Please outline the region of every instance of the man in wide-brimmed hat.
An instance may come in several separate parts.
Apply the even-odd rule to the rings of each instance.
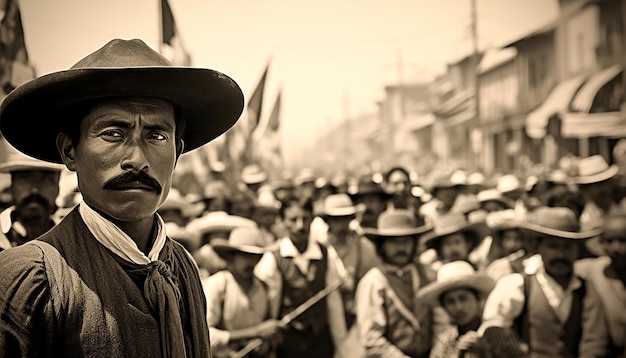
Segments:
[[[594,229],[602,226],[604,217],[612,210],[616,210],[626,208],[626,204],[621,205],[622,198],[618,191],[616,179],[619,169],[617,165],[609,165],[605,159],[600,155],[594,155],[592,156],[580,159],[577,163],[577,172],[573,179],[583,196],[584,206],[580,215],[580,223],[582,228],[587,229]],[[594,255],[599,256],[603,255],[603,249],[596,237],[587,243],[588,248]]]
[[[437,255],[437,260],[432,267],[436,270],[443,263],[458,260],[462,260],[469,261],[470,254],[482,241],[489,234],[489,230],[484,221],[470,222],[462,213],[451,213],[437,217],[434,223],[433,230],[422,238],[425,248],[434,250]]]
[[[522,340],[527,343],[532,357],[605,357],[608,352],[608,337],[603,307],[594,285],[577,276],[574,272],[574,262],[578,257],[580,244],[599,232],[580,232],[578,220],[572,211],[566,208],[541,207],[534,210],[520,226],[524,233],[532,237],[543,264],[535,274],[514,273],[500,279],[486,301],[480,332],[491,326],[514,329]]]
[[[480,358],[488,349],[476,332],[482,321],[482,310],[485,298],[495,285],[495,280],[486,275],[478,273],[467,261],[455,261],[442,265],[438,271],[436,280],[418,291],[418,298],[429,304],[442,306],[449,316],[451,321],[451,326],[439,334],[432,349],[430,358],[458,358],[461,351],[476,353]]]
[[[383,264],[369,270],[357,285],[356,300],[357,329],[360,341],[369,356],[392,357],[427,357],[435,335],[432,310],[424,303],[415,300],[416,292],[430,281],[430,275],[412,261],[417,249],[419,237],[430,230],[430,226],[417,222],[413,214],[405,209],[387,210],[380,216],[377,228],[364,229],[365,235],[373,241]]]
[[[214,250],[226,263],[226,269],[218,272],[203,280],[202,284],[207,301],[207,317],[214,357],[230,357],[232,353],[242,349],[252,338],[260,338],[264,340],[264,344],[254,351],[251,356],[258,357],[268,357],[275,345],[277,336],[280,330],[278,321],[271,314],[269,307],[268,287],[261,280],[254,275],[254,269],[265,251],[259,229],[251,227],[240,227],[233,230],[227,239],[216,239],[213,243]]]
[[[60,190],[59,185],[61,172],[65,169],[62,165],[43,161],[22,154],[1,139],[0,144],[6,147],[6,161],[0,164],[0,173],[8,173],[11,178],[10,190],[12,201],[12,206],[0,212],[0,251],[11,247],[21,245],[38,237],[56,225],[57,221],[54,214],[57,210],[56,201]]]
[[[354,299],[356,287],[359,281],[370,269],[378,264],[379,260],[372,242],[352,228],[351,224],[355,219],[358,213],[363,211],[363,206],[355,205],[347,194],[332,194],[327,197],[319,215],[327,225],[327,229],[325,242],[333,246],[349,275],[349,279],[340,289],[342,296],[346,318],[347,327],[351,328],[356,318],[354,306]]]
[[[66,356],[205,357],[210,354],[205,302],[197,267],[183,246],[169,239],[157,210],[167,197],[179,156],[209,142],[233,126],[243,110],[243,95],[238,85],[226,75],[210,69],[172,67],[170,62],[140,40],[114,39],[67,70],[44,75],[13,90],[3,101],[0,108],[0,130],[5,139],[23,153],[42,160],[62,164],[76,173],[83,201],[56,226],[38,239],[0,254],[0,356],[39,356],[45,353]]]

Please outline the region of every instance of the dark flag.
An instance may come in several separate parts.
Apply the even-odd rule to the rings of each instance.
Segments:
[[[4,12],[0,14],[1,18],[0,25],[0,101],[11,91],[18,86],[34,78],[35,74],[34,68],[30,65],[24,39],[24,35],[19,7],[17,0],[0,0],[0,10]]]
[[[162,40],[160,52],[176,66],[191,66],[191,57],[185,48],[175,22],[173,13],[167,0],[161,0],[161,40]]]

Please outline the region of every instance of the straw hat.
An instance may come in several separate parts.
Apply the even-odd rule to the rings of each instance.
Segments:
[[[187,250],[191,252],[197,250],[201,245],[201,240],[200,236],[195,233],[187,228],[186,227],[182,227],[172,222],[166,222],[165,224],[166,232],[168,237],[175,240],[183,245]]]
[[[425,233],[431,230],[430,226],[423,224],[417,222],[412,212],[408,210],[398,209],[394,210],[387,210],[380,214],[377,224],[378,228],[364,228],[363,231],[364,235],[373,240],[406,236],[417,236]]]
[[[234,228],[227,239],[219,238],[214,240],[211,245],[216,253],[223,258],[227,256],[230,253],[235,252],[239,252],[258,255],[261,255],[266,251],[262,244],[262,233],[258,228],[244,227]]]
[[[208,234],[218,232],[230,232],[236,228],[241,227],[247,227],[252,228],[257,227],[257,224],[252,220],[242,217],[234,215],[230,215],[224,212],[213,212],[191,221],[187,226],[188,229],[196,232],[202,236]]]
[[[364,210],[363,205],[357,205],[355,206],[350,198],[347,194],[331,194],[325,198],[322,209],[319,215],[322,217],[341,217],[352,216]]]
[[[465,261],[457,260],[442,265],[437,271],[436,281],[430,283],[419,290],[417,294],[418,298],[430,304],[437,304],[441,295],[451,290],[462,288],[467,288],[475,290],[484,298],[495,287],[495,280],[489,276],[477,273],[470,263]]]
[[[433,248],[446,236],[457,233],[463,233],[470,232],[475,234],[477,239],[476,244],[489,234],[489,229],[483,221],[473,222],[468,221],[462,213],[450,213],[448,214],[439,216],[435,218],[432,232],[424,236],[424,244],[428,249]]]
[[[542,236],[547,236],[566,239],[577,240],[587,239],[600,235],[602,230],[599,228],[583,232],[580,232],[579,222],[574,212],[570,209],[562,207],[541,207],[536,209],[527,215],[527,219],[519,224],[523,232],[531,237]]]
[[[605,159],[600,155],[594,155],[589,157],[580,159],[578,162],[577,171],[577,176],[573,177],[575,184],[588,184],[600,182],[612,178],[618,173],[619,169],[618,165],[613,165],[609,166]]]
[[[246,166],[242,169],[241,178],[244,183],[249,184],[256,184],[261,183],[266,181],[268,177],[266,172],[257,164],[251,164]]]
[[[206,69],[182,67],[173,67],[169,61],[138,39],[128,40],[115,39],[81,60],[69,69],[45,75],[25,83],[9,93],[0,106],[0,130],[5,138],[22,153],[47,161],[62,163],[56,144],[56,138],[64,126],[76,119],[71,114],[78,105],[114,97],[143,96],[164,99],[173,104],[185,118],[186,128],[183,138],[185,143],[184,152],[188,152],[209,142],[233,126],[242,113],[244,102],[244,96],[239,86],[229,77],[217,71]]]

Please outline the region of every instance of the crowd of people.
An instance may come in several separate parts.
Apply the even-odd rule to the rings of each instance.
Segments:
[[[273,178],[263,166],[254,163],[242,169],[241,182],[231,185],[217,176],[207,182],[202,196],[186,195],[170,185],[179,155],[203,145],[227,130],[238,118],[244,102],[239,87],[225,75],[209,70],[175,68],[141,41],[114,40],[67,71],[45,76],[16,89],[0,108],[0,132],[18,150],[0,168],[0,172],[10,174],[9,200],[0,215],[0,353],[4,356],[43,357],[68,356],[203,357],[626,357],[626,187],[619,167],[599,155],[578,159],[572,166],[522,178],[512,173],[489,177],[459,169],[418,181],[408,168],[393,166],[385,171],[334,183],[308,169],[291,178]],[[68,190],[62,185],[68,168],[79,178]],[[181,75],[188,82],[185,92],[176,87]],[[79,94],[71,88],[88,85],[89,90]],[[26,129],[44,128],[34,136]]]

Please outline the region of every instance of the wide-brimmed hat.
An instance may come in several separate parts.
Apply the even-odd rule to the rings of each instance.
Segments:
[[[341,217],[352,216],[364,210],[363,205],[354,205],[350,197],[346,194],[331,194],[324,199],[323,205],[320,213],[319,214],[322,218],[327,217]]]
[[[615,176],[619,171],[619,167],[616,165],[609,165],[602,155],[594,155],[589,157],[580,159],[577,166],[577,174],[573,179],[576,184],[591,184],[607,180]]]
[[[478,244],[483,238],[489,234],[489,230],[484,221],[469,222],[463,214],[459,213],[448,213],[435,218],[432,232],[424,236],[423,241],[427,249],[433,248],[438,244],[443,237],[453,234],[470,232],[475,234],[478,241],[474,244]]]
[[[397,209],[393,210],[387,210],[379,215],[377,223],[377,228],[363,228],[363,232],[365,236],[373,240],[406,236],[416,236],[429,232],[432,228],[426,224],[418,223],[414,215],[411,211],[402,209]]]
[[[252,220],[239,216],[229,214],[225,212],[213,212],[192,220],[187,226],[188,229],[196,232],[202,236],[208,234],[219,232],[230,232],[236,228],[241,227],[257,227],[257,224]]]
[[[490,201],[494,201],[502,204],[505,208],[509,209],[513,207],[515,203],[512,203],[510,199],[504,197],[500,191],[496,189],[485,189],[487,190],[480,191],[477,195],[478,201],[482,204]]]
[[[495,287],[495,280],[487,275],[477,273],[470,263],[461,260],[457,260],[442,265],[437,271],[437,276],[435,281],[425,286],[417,292],[418,299],[430,304],[437,304],[441,295],[451,290],[461,288],[469,288],[478,292],[481,297],[485,297]]]
[[[39,170],[46,171],[60,171],[65,169],[64,165],[43,161],[23,154],[6,142],[6,140],[0,140],[5,149],[6,158],[4,162],[0,163],[0,173],[9,173],[17,171]]]
[[[176,188],[171,188],[166,199],[159,209],[159,211],[172,210],[179,210],[184,217],[189,218],[196,217],[201,214],[204,209],[204,204],[200,202],[193,203],[181,195],[181,193]]]
[[[75,120],[70,113],[79,105],[105,99],[134,96],[151,97],[167,100],[177,108],[185,119],[184,152],[188,152],[205,144],[223,133],[235,124],[243,110],[244,96],[236,82],[224,74],[210,69],[175,67],[165,58],[138,39],[128,40],[114,39],[98,50],[84,58],[67,70],[56,72],[39,77],[20,86],[9,93],[0,106],[0,131],[8,141],[20,151],[39,159],[58,163],[62,162],[56,146],[56,137],[63,127]]]
[[[228,239],[218,238],[213,241],[211,245],[215,251],[219,256],[224,257],[233,252],[241,252],[250,254],[261,255],[266,251],[262,244],[262,233],[257,227],[240,227],[233,230],[229,235]]]
[[[540,207],[527,214],[525,221],[521,222],[519,226],[528,237],[547,236],[566,239],[577,240],[588,239],[600,235],[602,230],[601,228],[579,232],[580,228],[579,221],[575,214],[571,209],[563,207]]]
[[[242,169],[241,178],[244,183],[249,184],[255,184],[262,183],[266,181],[268,177],[266,172],[264,171],[262,167],[257,164],[251,164],[246,166]]]

